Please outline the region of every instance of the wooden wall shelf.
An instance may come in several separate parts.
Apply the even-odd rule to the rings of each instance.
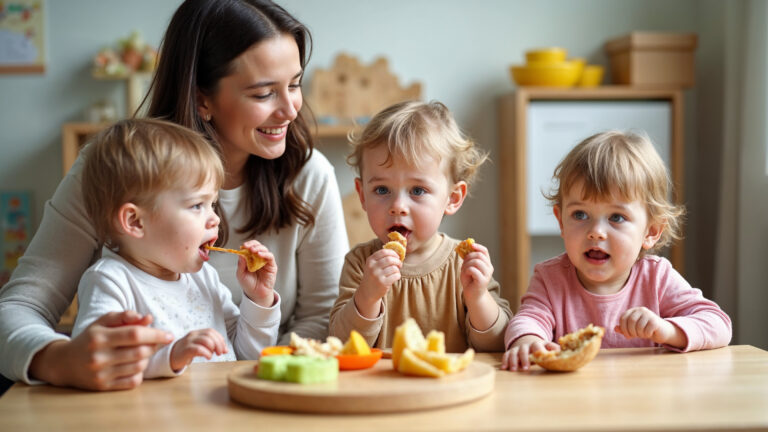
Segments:
[[[527,210],[527,142],[528,108],[531,101],[549,100],[554,101],[640,101],[644,100],[667,101],[671,104],[669,163],[675,190],[675,202],[684,203],[684,178],[683,99],[681,90],[666,88],[643,88],[623,86],[603,86],[605,87],[564,89],[533,87],[519,87],[516,92],[501,96],[498,105],[499,160],[499,192],[501,249],[502,293],[516,311],[519,306],[521,298],[527,290],[530,274],[531,237],[528,231]],[[684,244],[680,240],[670,248],[670,261],[679,272],[683,273]]]
[[[107,127],[110,123],[73,122],[63,124],[62,129],[62,166],[63,170],[62,175],[66,174],[76,159],[80,150],[91,136]],[[347,125],[318,125],[314,136],[319,139],[346,139],[348,133],[356,128],[355,126]]]

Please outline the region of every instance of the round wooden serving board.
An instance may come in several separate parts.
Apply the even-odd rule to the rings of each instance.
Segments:
[[[264,409],[312,413],[369,413],[409,411],[436,408],[464,403],[478,399],[493,391],[495,370],[490,365],[474,361],[463,371],[440,378],[432,378],[407,376],[393,370],[391,360],[382,358],[373,368],[353,371],[340,371],[338,382],[305,385],[292,383],[261,380],[256,377],[253,365],[239,367],[228,375],[228,387],[230,398],[243,404]]]

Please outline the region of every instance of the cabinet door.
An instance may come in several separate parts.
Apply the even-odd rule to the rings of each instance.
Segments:
[[[530,102],[528,109],[527,126],[527,164],[526,190],[528,199],[527,214],[527,225],[528,233],[533,236],[542,236],[559,235],[558,224],[543,193],[549,192],[554,185],[552,178],[556,166],[571,149],[582,140],[598,132],[614,129],[648,134],[665,163],[670,167],[670,154],[672,107],[669,101],[642,100],[634,101],[545,101],[537,100]]]

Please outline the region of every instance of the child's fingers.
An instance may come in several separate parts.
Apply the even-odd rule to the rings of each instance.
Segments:
[[[506,351],[505,352],[502,357],[502,363],[500,367],[501,370],[508,370],[513,371],[512,367],[516,367],[510,359],[512,356],[512,351],[511,349]]]
[[[519,348],[517,358],[519,365],[520,370],[527,371],[531,367],[530,360],[530,345],[525,344],[518,347]]]
[[[204,357],[209,361],[213,356],[213,350],[205,346],[197,344],[194,344],[189,347],[188,353],[192,355],[192,357]]]
[[[241,247],[243,247],[255,253],[259,248],[263,248],[266,249],[265,245],[264,247],[258,240],[252,239],[243,243]]]

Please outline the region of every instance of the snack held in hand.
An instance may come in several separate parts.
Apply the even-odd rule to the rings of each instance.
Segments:
[[[396,231],[393,231],[388,234],[388,238],[392,241],[387,242],[383,247],[385,248],[394,250],[398,255],[401,261],[405,259],[407,244],[407,239],[400,233]]]
[[[254,254],[249,250],[245,248],[238,250],[223,248],[207,245],[206,244],[206,249],[215,251],[231,253],[236,254],[243,256],[246,260],[248,272],[253,272],[257,271],[263,267],[267,263],[264,259]]]
[[[455,250],[462,259],[464,259],[466,255],[470,253],[474,250],[473,245],[475,242],[473,238],[468,238],[461,242],[456,246]]]
[[[604,328],[590,324],[587,327],[560,337],[558,342],[561,347],[561,351],[538,351],[530,355],[530,360],[547,370],[558,371],[574,371],[582,367],[591,361],[597,354],[600,348],[602,339],[604,335]]]
[[[393,368],[402,374],[438,378],[464,369],[470,364],[474,357],[474,350],[470,348],[462,354],[451,354],[445,353],[444,333],[434,330],[429,332],[426,339],[414,319],[410,318],[396,328],[392,351]]]

